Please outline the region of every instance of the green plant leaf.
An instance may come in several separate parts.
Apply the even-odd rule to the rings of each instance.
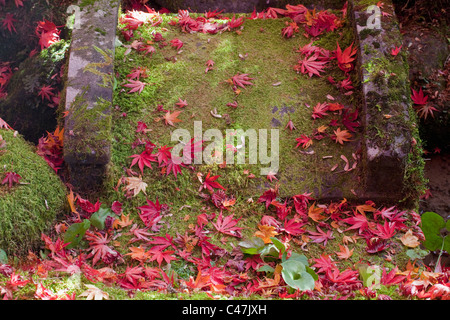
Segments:
[[[443,238],[440,233],[440,230],[446,226],[444,219],[436,213],[432,212],[425,212],[421,217],[421,228],[423,232],[425,237],[424,246],[431,251],[440,250],[442,245]]]
[[[274,273],[275,269],[272,267],[266,264],[267,265],[264,265],[258,269],[257,268],[257,272],[267,272],[269,274]]]
[[[93,214],[92,215],[90,219],[89,219],[92,224],[93,225],[97,228],[101,230],[105,229],[105,221],[107,217],[111,217],[116,218],[116,216],[110,209],[104,208],[100,208],[98,211]]]
[[[279,251],[279,252],[284,253],[286,249],[284,244],[281,241],[274,237],[271,237],[272,242]]]
[[[282,263],[282,276],[285,282],[291,287],[302,291],[314,289],[315,283],[314,271],[310,268],[306,266],[298,260],[289,259]]]
[[[66,247],[69,248],[73,248],[78,246],[83,237],[86,232],[90,227],[91,224],[89,220],[86,219],[82,221],[84,222],[79,223],[75,223],[70,226],[66,231],[63,238],[65,243],[69,243],[70,244]]]
[[[262,259],[264,260],[264,257],[269,256],[276,258],[278,258],[280,252],[278,248],[272,243],[267,245],[260,250],[259,253]]]
[[[306,266],[309,266],[308,260],[306,256],[305,255],[299,254],[295,252],[293,252],[288,260],[293,260],[298,261],[302,263]]]
[[[8,260],[6,252],[2,249],[0,249],[0,264],[7,264],[8,262]]]
[[[252,255],[259,254],[261,249],[263,249],[265,245],[264,241],[260,238],[259,237],[255,237],[250,239],[239,242],[238,244],[241,248],[241,250],[244,254],[248,254]]]

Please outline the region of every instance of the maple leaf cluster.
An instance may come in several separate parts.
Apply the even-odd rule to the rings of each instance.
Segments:
[[[341,117],[335,118],[335,117],[330,121],[328,126],[322,125],[317,128],[313,129],[313,131],[310,135],[302,134],[297,139],[296,137],[297,144],[295,148],[301,147],[306,149],[313,145],[314,140],[318,141],[328,137],[337,143],[342,144],[352,140],[353,134],[360,125],[359,121],[357,121],[358,117],[358,111],[356,110],[352,111],[350,108],[338,103],[330,103],[324,102],[322,103],[317,103],[313,110],[311,116],[313,120],[325,118],[331,114],[326,112],[332,112]],[[329,127],[337,127],[332,133],[327,133]],[[345,129],[341,129],[341,127],[345,127]]]
[[[61,32],[53,22],[46,20],[42,21],[39,21],[37,27],[36,25],[35,32],[36,36],[38,36],[39,40],[39,44],[42,50],[49,47],[50,46],[55,43],[60,41],[60,32]]]
[[[64,129],[57,127],[53,133],[47,132],[47,137],[41,137],[38,142],[37,149],[37,154],[44,158],[50,167],[56,172],[61,168],[64,162],[63,154],[64,134]]]

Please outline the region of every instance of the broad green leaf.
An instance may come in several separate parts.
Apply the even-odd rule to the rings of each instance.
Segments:
[[[260,238],[259,237],[255,237],[250,239],[239,242],[238,244],[241,248],[241,250],[244,254],[248,254],[252,255],[259,254],[260,251],[265,245],[264,241]]]
[[[8,262],[8,260],[6,252],[2,249],[0,249],[0,264],[7,264]]]
[[[66,231],[64,235],[64,242],[70,244],[66,247],[68,248],[73,248],[77,246],[78,246],[84,235],[89,228],[91,224],[89,220],[86,219],[82,221],[84,222],[79,223],[75,223],[70,226]]]
[[[308,260],[306,256],[304,255],[299,254],[295,252],[293,252],[288,260],[295,260],[300,262],[304,264],[305,266],[309,266]]]
[[[441,250],[443,238],[440,233],[440,230],[446,226],[444,219],[436,213],[432,212],[425,212],[421,217],[421,228],[423,232],[425,237],[424,246],[431,251],[437,250]]]
[[[103,230],[105,227],[105,221],[107,217],[111,217],[116,218],[116,216],[110,209],[104,208],[100,208],[98,211],[93,214],[92,215],[90,219],[89,219],[92,224],[93,225],[100,230]]]
[[[279,251],[282,253],[284,253],[286,249],[284,244],[281,241],[274,237],[271,237],[272,242],[278,250]]]
[[[270,244],[263,247],[259,252],[262,260],[266,256],[270,256],[276,258],[280,257],[279,256],[279,250],[274,244]]]
[[[274,273],[275,269],[272,267],[266,264],[267,265],[264,265],[257,270],[257,272],[265,272],[270,273],[268,274]]]
[[[315,283],[315,279],[311,273],[313,273],[312,269],[308,268],[302,263],[299,261],[289,259],[281,264],[283,268],[282,271],[282,276],[285,282],[291,287],[302,291],[314,289]]]

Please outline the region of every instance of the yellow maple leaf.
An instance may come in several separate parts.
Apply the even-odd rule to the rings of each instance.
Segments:
[[[258,227],[259,231],[254,232],[254,236],[259,237],[262,239],[263,239],[264,243],[272,243],[272,240],[269,238],[279,234],[275,231],[275,227],[274,226],[262,225],[258,225]]]

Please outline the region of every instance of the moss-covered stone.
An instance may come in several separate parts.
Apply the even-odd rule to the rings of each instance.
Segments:
[[[46,233],[53,224],[58,215],[64,212],[66,203],[66,191],[65,187],[59,178],[43,159],[37,155],[33,146],[11,130],[0,129],[0,134],[6,143],[6,147],[0,150],[0,165],[2,169],[0,177],[3,181],[5,172],[14,172],[22,176],[18,184],[14,184],[11,189],[7,184],[0,185],[0,248],[11,254],[20,255],[26,255],[28,250],[36,248],[40,243],[41,233]]]

